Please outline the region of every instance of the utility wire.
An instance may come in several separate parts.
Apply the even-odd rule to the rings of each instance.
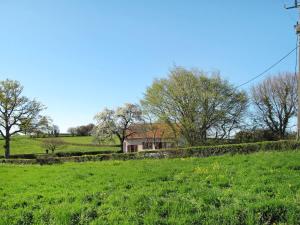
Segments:
[[[295,51],[297,50],[299,46],[298,47],[298,42],[297,45],[294,49],[289,52],[284,56],[269,67],[266,69],[261,73],[252,78],[244,83],[243,83],[235,88],[236,89],[237,89],[247,84],[264,75],[273,68],[279,64],[290,55]]]

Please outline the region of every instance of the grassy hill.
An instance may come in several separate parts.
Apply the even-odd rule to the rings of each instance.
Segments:
[[[59,137],[66,142],[70,143],[85,144],[94,144],[94,138],[91,136],[73,136],[75,137],[70,136],[68,137]],[[114,137],[113,140],[106,141],[106,142],[100,144],[114,145],[116,145],[120,144],[119,139],[116,137]]]
[[[286,152],[262,152],[249,155],[242,155],[201,158],[117,161],[75,163],[67,163],[59,165],[44,166],[34,165],[0,165],[0,224],[146,224],[298,224],[300,220],[300,151],[288,151]]]
[[[114,150],[118,151],[120,147],[110,147],[88,146],[92,144],[93,144],[93,137],[89,136],[85,137],[61,137],[59,138],[66,142],[66,144],[58,148],[57,151],[69,152],[72,151],[92,151],[111,150],[115,151]],[[31,138],[24,136],[16,136],[12,138],[11,145],[11,154],[19,154],[40,153],[45,153],[45,149],[41,145],[44,138]],[[0,155],[4,156],[4,150],[3,146],[4,144],[4,140],[0,138],[0,147],[1,151]],[[80,144],[84,146],[76,146],[76,144]],[[109,142],[106,144],[115,144]]]

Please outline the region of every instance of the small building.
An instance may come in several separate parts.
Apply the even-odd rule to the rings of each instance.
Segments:
[[[174,134],[167,124],[154,123],[156,124],[138,124],[131,127],[130,130],[131,134],[124,140],[123,145],[123,152],[128,153],[142,151],[160,149],[171,148],[175,147],[176,141]]]

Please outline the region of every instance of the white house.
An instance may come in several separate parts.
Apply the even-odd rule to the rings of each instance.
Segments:
[[[141,124],[133,126],[130,130],[130,134],[123,143],[123,152],[127,153],[134,152],[149,150],[168,148],[172,148],[175,147],[175,140],[174,135],[170,128],[165,124],[161,124],[158,123],[154,124]]]

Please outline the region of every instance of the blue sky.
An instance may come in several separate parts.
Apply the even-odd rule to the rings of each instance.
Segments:
[[[49,108],[45,113],[53,118],[64,132],[68,127],[93,122],[93,116],[105,107],[115,107],[127,102],[139,102],[146,88],[156,78],[165,77],[168,71],[174,64],[188,68],[195,67],[208,71],[220,70],[222,76],[237,85],[246,81],[262,71],[295,47],[296,41],[293,26],[298,17],[296,10],[288,11],[283,8],[284,3],[289,4],[294,0],[263,0],[242,1],[234,0],[220,1],[198,0],[127,0],[94,1],[60,0],[27,1],[0,0],[0,80],[8,78],[19,80],[24,86],[26,95],[39,100]],[[288,59],[274,69],[269,73],[276,73],[280,71],[294,71],[295,55],[291,55]]]

